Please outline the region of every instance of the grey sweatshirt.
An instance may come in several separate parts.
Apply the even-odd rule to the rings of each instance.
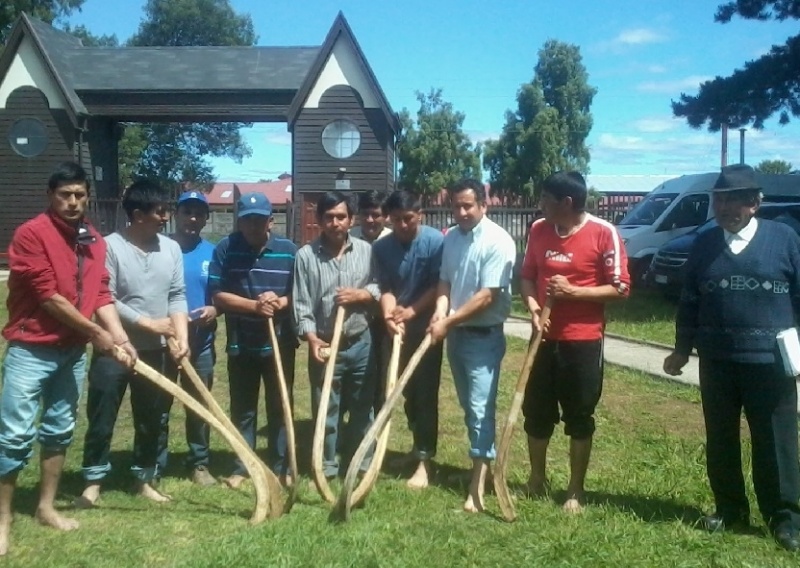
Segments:
[[[160,349],[165,343],[164,338],[145,331],[135,326],[136,322],[142,317],[157,319],[163,318],[175,313],[187,312],[182,255],[180,247],[175,241],[158,234],[158,245],[155,251],[145,253],[131,243],[121,234],[116,232],[106,237],[107,249],[106,265],[110,276],[110,290],[114,298],[117,311],[131,342],[137,350]]]

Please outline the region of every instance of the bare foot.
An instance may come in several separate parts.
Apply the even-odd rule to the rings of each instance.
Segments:
[[[536,480],[529,478],[525,485],[525,492],[528,497],[533,498],[543,498],[549,496],[550,492],[550,483],[546,480]]]
[[[232,489],[238,489],[246,479],[246,477],[238,474],[234,474],[228,477],[222,478],[223,483],[228,487]]]
[[[151,484],[144,482],[137,482],[137,494],[142,497],[160,503],[170,502],[172,500],[170,496],[163,493],[155,489]]]
[[[61,531],[71,531],[79,528],[79,523],[77,520],[60,515],[55,509],[39,507],[35,514],[36,518],[40,524],[54,528]]]
[[[100,484],[88,484],[85,488],[81,495],[73,500],[73,506],[77,509],[89,509],[95,507],[99,501],[101,488]]]
[[[11,515],[6,516],[0,519],[0,556],[5,556],[9,550],[10,538],[10,531],[12,519]]]
[[[566,500],[562,508],[563,511],[568,514],[578,514],[583,512],[582,496],[573,495]]]
[[[430,466],[428,460],[424,460],[419,462],[415,472],[407,482],[407,487],[414,489],[423,489],[428,487],[429,483]]]
[[[471,491],[464,504],[463,509],[465,512],[472,513],[478,513],[483,512],[484,508],[483,504],[482,499],[473,497]]]

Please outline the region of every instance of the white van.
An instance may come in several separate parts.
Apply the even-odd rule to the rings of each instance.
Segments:
[[[718,172],[684,175],[667,181],[654,188],[645,198],[634,206],[616,225],[626,247],[632,281],[639,282],[646,272],[655,253],[664,243],[690,231],[714,215],[710,206],[711,189],[719,176]],[[796,201],[800,195],[800,175],[761,174],[757,172],[756,176],[766,201]]]

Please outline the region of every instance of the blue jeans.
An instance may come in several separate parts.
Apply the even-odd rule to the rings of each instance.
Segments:
[[[469,455],[472,459],[495,459],[495,424],[496,402],[501,363],[506,349],[506,340],[501,326],[476,329],[457,327],[450,331],[447,338],[447,353],[459,401],[465,415],[465,419],[470,445]]]
[[[230,393],[230,408],[231,420],[251,448],[255,449],[257,425],[259,390],[263,380],[267,423],[268,466],[279,475],[290,473],[288,461],[286,457],[287,441],[284,416],[275,361],[272,356],[264,357],[257,354],[241,354],[228,357],[228,369]],[[291,404],[293,389],[296,353],[295,345],[280,345],[284,373]],[[246,475],[247,470],[238,458],[235,463],[234,475]]]
[[[373,408],[377,378],[370,332],[367,330],[340,349],[336,358],[333,380],[326,419],[323,458],[323,470],[326,477],[335,477],[339,471],[339,464],[336,458],[339,429],[343,430],[341,447],[342,465],[346,467],[373,421]],[[320,402],[325,369],[325,365],[319,363],[309,355],[308,363],[309,377],[312,389],[312,415],[316,418]],[[359,468],[363,471],[369,468],[374,447],[367,455]],[[345,413],[350,414],[347,423],[343,420]]]
[[[0,396],[0,478],[18,472],[26,465],[32,456],[34,439],[37,434],[35,424],[42,406],[41,420],[38,430],[38,440],[42,447],[50,450],[65,451],[72,441],[76,421],[77,407],[85,372],[86,355],[84,345],[65,349],[19,342],[10,342],[2,366],[3,387]]]
[[[207,468],[209,464],[209,448],[210,428],[208,424],[193,412],[187,409],[185,423],[186,440],[188,445],[189,451],[186,462],[186,468],[193,469],[202,466]],[[213,384],[214,365],[216,358],[213,345],[196,354],[192,352],[190,361],[205,386],[210,390]],[[183,389],[197,400],[201,400],[192,382],[182,374],[181,383]],[[166,467],[166,450],[163,456],[159,456],[160,465]]]
[[[160,476],[166,460],[168,433],[168,419],[173,397],[144,378],[125,368],[110,357],[101,355],[93,357],[88,376],[89,382],[87,404],[88,425],[85,437],[83,460],[83,473],[86,480],[92,482],[100,481],[111,471],[110,448],[115,424],[126,389],[130,385],[131,394],[130,399],[133,417],[134,433],[132,474],[140,481],[149,482]],[[166,377],[176,379],[177,369],[166,349],[138,351],[139,359],[152,367]]]

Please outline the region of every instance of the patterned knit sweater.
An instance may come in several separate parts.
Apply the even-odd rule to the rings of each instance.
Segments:
[[[759,220],[756,232],[749,244],[737,255],[733,254],[725,241],[723,228],[716,228],[700,235],[695,242],[686,265],[686,278],[679,305],[676,323],[676,351],[687,355],[694,346],[701,357],[729,360],[745,363],[773,363],[778,355],[776,336],[779,331],[797,325],[796,314],[800,313],[800,237],[787,225],[767,220]]]

